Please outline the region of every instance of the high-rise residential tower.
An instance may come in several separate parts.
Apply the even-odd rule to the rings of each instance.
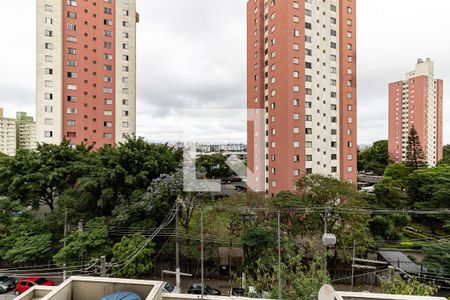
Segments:
[[[0,108],[0,152],[7,155],[14,156],[16,153],[17,148],[16,147],[16,121],[14,118],[10,118],[4,117],[3,108]]]
[[[17,136],[16,134],[17,142],[17,149],[23,149],[32,150],[37,148],[36,135],[36,124],[32,116],[28,116],[26,112],[16,112],[16,124]]]
[[[357,172],[356,91],[356,0],[248,0],[247,6],[248,12],[248,138],[248,184],[253,190],[264,191],[272,195],[284,190],[291,191],[295,188],[295,184],[302,176],[313,173],[329,175],[342,180],[356,183]]]
[[[37,130],[37,142],[58,144],[66,137],[72,144],[95,143],[97,147],[122,141],[128,135],[135,133],[136,121],[136,26],[138,19],[135,0],[37,0]]]
[[[419,59],[414,71],[407,73],[404,80],[389,84],[389,154],[390,160],[397,162],[403,162],[406,160],[407,144],[410,129],[414,126],[418,134],[421,145],[425,153],[426,161],[429,166],[435,166],[438,161],[442,159],[443,153],[443,81],[439,79],[434,79],[434,63],[429,59],[423,60]]]

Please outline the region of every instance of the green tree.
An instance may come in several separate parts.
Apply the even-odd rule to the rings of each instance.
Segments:
[[[129,278],[135,278],[141,275],[145,275],[153,266],[153,260],[152,256],[154,253],[154,243],[147,241],[146,237],[140,234],[136,234],[131,237],[124,236],[121,241],[113,246],[112,251],[113,256],[112,261],[115,265],[113,268],[113,272],[114,276]]]
[[[376,203],[375,201],[376,206],[383,208],[396,208],[394,209],[402,208],[406,208],[408,204],[408,196],[406,192],[400,187],[399,187],[397,182],[393,180],[386,176],[382,181],[374,186],[374,192]]]
[[[416,170],[427,165],[426,160],[425,154],[422,147],[420,142],[420,138],[414,126],[410,130],[407,143],[406,154],[406,165]]]
[[[197,160],[196,165],[199,172],[205,172],[207,178],[227,178],[231,177],[234,173],[228,166],[226,162],[228,158],[222,154],[214,154],[210,155],[201,155]]]
[[[16,238],[11,248],[7,250],[3,257],[3,259],[11,263],[21,265],[19,264],[23,264],[30,263],[39,259],[46,258],[51,250],[51,238],[52,236],[50,233],[31,235],[21,235]]]
[[[404,164],[396,163],[397,164],[392,164],[388,166],[385,170],[384,174],[384,178],[392,181],[392,184],[397,187],[403,189],[406,187],[406,183],[408,178],[411,173],[411,169],[409,168]]]
[[[358,170],[361,171],[372,172],[377,175],[383,175],[385,168],[389,165],[388,145],[388,141],[386,140],[375,141],[372,146],[360,152],[358,156]]]
[[[96,207],[97,214],[107,216],[118,207],[126,208],[131,205],[132,206],[143,199],[147,193],[147,189],[151,184],[153,180],[157,178],[162,174],[171,174],[179,168],[181,163],[182,151],[163,144],[148,144],[143,138],[129,137],[126,142],[122,143],[115,147],[109,146],[105,146],[96,152],[97,164],[91,172],[79,180],[71,195],[84,200],[81,201],[90,208]],[[68,204],[77,205],[77,202],[69,199],[65,199]]]
[[[53,259],[57,264],[61,266],[65,263],[69,265],[78,265],[83,261],[89,261],[93,259],[97,259],[104,255],[110,255],[111,249],[109,242],[107,227],[104,217],[91,220],[87,223],[83,231],[79,230],[70,233],[66,239],[66,246],[60,249]]]
[[[14,201],[5,197],[0,197],[0,255],[2,259],[8,263],[18,265],[31,264],[46,259],[50,256],[52,248],[52,235],[46,226],[44,220],[39,219],[33,214],[21,205],[19,201]]]
[[[303,300],[317,299],[320,288],[325,284],[329,283],[330,279],[323,268],[323,258],[316,256],[308,263],[303,258],[303,254],[285,258],[281,265],[281,272],[282,284],[281,291],[282,299]],[[258,294],[249,296],[261,297],[265,295],[257,295],[260,293],[266,292],[270,298],[274,299],[278,298],[278,263],[276,257],[271,256],[268,262],[260,260],[256,263],[256,267],[252,271],[247,281],[249,286],[253,286],[256,290]]]
[[[410,277],[406,282],[398,275],[394,275],[392,278],[383,280],[381,282],[382,289],[384,293],[389,294],[405,295],[424,296],[430,296],[435,295],[438,290],[438,287],[422,283]]]
[[[407,182],[407,191],[409,198],[409,202],[416,208],[450,208],[450,166],[443,165],[439,167],[422,169],[416,171],[409,176]]]
[[[435,243],[431,243],[424,248],[425,256],[424,263],[427,268],[432,272],[447,276],[450,275],[450,242],[437,242]]]
[[[443,148],[443,157],[441,161],[440,160],[439,165],[445,164],[450,165],[450,145],[445,145]]]
[[[327,208],[328,212],[328,233],[334,233],[337,238],[336,253],[339,260],[346,261],[350,260],[352,256],[353,241],[357,240],[357,255],[363,255],[374,246],[373,239],[370,233],[369,227],[370,215],[361,209],[368,206],[366,202],[361,198],[356,188],[352,184],[340,181],[334,178],[320,175],[311,175],[301,179],[298,183],[297,190],[294,194],[288,193],[281,193],[273,200],[276,205],[283,208],[295,207],[312,208],[303,212],[293,210],[283,217],[283,223],[289,226],[286,230],[293,236],[302,235],[315,236],[320,237],[324,231],[324,212],[319,208]],[[319,211],[314,210],[318,207]]]
[[[0,193],[8,197],[13,200],[19,200],[25,205],[30,206],[37,210],[43,205],[48,206],[49,210],[54,210],[57,199],[68,188],[74,186],[78,179],[84,174],[85,170],[84,166],[80,163],[83,157],[90,151],[90,147],[86,147],[82,145],[73,150],[68,141],[64,140],[60,145],[40,144],[36,151],[31,151],[23,150],[19,151],[15,157],[0,160]]]

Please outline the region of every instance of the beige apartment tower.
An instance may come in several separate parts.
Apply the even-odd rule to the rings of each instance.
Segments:
[[[75,145],[83,143],[94,144],[98,147],[107,144],[113,144],[123,141],[127,136],[135,133],[136,129],[136,25],[138,18],[136,11],[136,0],[37,0],[37,70],[36,133],[38,142],[58,144],[65,138]]]
[[[248,52],[247,98],[248,116],[248,184],[254,191],[263,191],[272,196],[282,191],[292,191],[300,178],[309,174],[323,174],[356,184],[357,176],[357,150],[356,37],[356,0],[247,0]]]
[[[421,144],[426,156],[426,161],[429,166],[434,166],[442,159],[443,153],[443,80],[436,79],[434,75],[434,63],[429,58],[425,60],[419,59],[416,65],[415,70],[407,73],[404,80],[399,81],[389,84],[389,156],[390,160],[400,163],[406,160],[407,143],[410,129],[414,126],[418,134]]]
[[[24,112],[16,112],[16,121],[17,149],[33,150],[37,148],[36,133],[36,124],[33,117],[29,116]]]
[[[3,108],[0,108],[0,152],[7,155],[14,156],[16,153],[16,120],[13,118],[8,118],[4,117],[3,112]]]

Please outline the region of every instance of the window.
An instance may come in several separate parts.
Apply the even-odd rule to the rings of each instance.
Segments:
[[[53,23],[53,19],[49,17],[45,17],[45,23],[49,25],[52,25]]]
[[[305,128],[305,134],[311,135],[312,133],[312,128]]]
[[[51,5],[46,4],[45,7],[45,11],[49,12],[53,12],[53,6]]]
[[[299,2],[294,1],[293,4],[293,8],[298,9],[300,8]]]
[[[68,84],[67,87],[68,90],[77,90],[77,85],[73,84]]]
[[[76,102],[77,97],[73,96],[67,96],[67,101],[70,102]]]
[[[104,113],[105,116],[112,116],[112,111],[110,110],[105,110]]]
[[[299,44],[295,43],[293,45],[293,49],[297,51],[300,49],[299,46]]]
[[[52,100],[53,98],[53,94],[51,93],[45,93],[44,97],[46,101],[47,100]]]
[[[111,128],[113,127],[113,123],[109,121],[105,121],[104,123],[104,127]]]
[[[77,41],[77,37],[73,36],[67,36],[67,41],[69,42],[76,43]]]
[[[54,36],[53,35],[53,32],[50,30],[45,30],[45,36],[50,37]]]
[[[297,16],[293,16],[293,22],[295,23],[299,23],[299,17]]]
[[[299,148],[300,146],[300,142],[298,141],[294,141],[293,144],[294,149],[295,148]]]
[[[306,141],[305,144],[305,148],[312,148],[312,142],[310,141]]]
[[[110,42],[104,42],[104,48],[111,49],[112,47],[112,43]]]
[[[74,66],[72,67],[77,66],[77,62],[74,60],[68,60],[67,62],[67,66]]]
[[[108,37],[112,37],[113,35],[112,31],[105,30],[104,32],[104,36]]]
[[[306,155],[305,158],[306,161],[312,161],[312,155]]]
[[[103,91],[105,93],[112,94],[113,90],[112,88],[104,88]]]
[[[293,102],[294,107],[295,106],[299,106],[299,99],[294,99]]]
[[[112,14],[112,9],[110,8],[104,8],[104,13],[107,14]]]
[[[112,71],[112,65],[104,65],[104,70],[107,71]]]
[[[51,131],[46,131],[45,130],[44,135],[46,138],[51,138],[53,136],[53,132]]]
[[[75,55],[77,54],[77,50],[74,48],[68,48],[67,51],[68,54]]]
[[[305,62],[305,68],[310,69],[312,68],[312,63],[310,62]]]
[[[45,87],[53,87],[53,81],[49,80],[45,80]]]
[[[294,71],[293,73],[293,77],[295,78],[299,78],[300,73],[298,71]]]
[[[297,65],[301,62],[300,61],[299,58],[295,57],[293,59],[293,63]]]
[[[296,120],[300,120],[300,115],[298,113],[294,113],[293,115],[293,119]]]
[[[337,10],[335,5],[330,5],[330,10],[334,12],[336,12],[336,10]]]
[[[77,123],[76,120],[68,120],[67,123],[68,126],[76,126]]]
[[[129,128],[129,122],[122,122],[122,128]]]
[[[53,107],[49,105],[47,105],[44,107],[44,111],[48,113],[54,112],[53,111]]]
[[[72,19],[76,19],[77,17],[77,13],[75,12],[68,11],[67,13],[67,17]]]
[[[129,116],[129,112],[124,110],[122,112],[122,116]]]
[[[104,19],[104,25],[112,26],[113,23],[111,19]]]
[[[49,68],[45,68],[45,74],[48,75],[52,75],[53,73],[53,69]]]
[[[127,21],[123,21],[122,24],[124,27],[128,27],[129,26],[129,22]]]
[[[67,25],[67,29],[72,31],[76,31],[77,30],[77,26],[74,24],[68,23]]]
[[[296,37],[299,37],[300,35],[300,31],[296,29],[294,29],[294,33],[292,34]]]
[[[312,115],[305,115],[305,121],[311,122],[312,120]]]
[[[75,108],[68,108],[67,110],[67,114],[76,114],[77,113],[77,109]]]
[[[112,60],[113,56],[112,54],[104,54],[104,59],[107,60]]]
[[[67,72],[67,78],[77,78],[77,73],[73,72]]]
[[[72,6],[77,6],[77,0],[67,0],[67,5]]]
[[[105,98],[104,100],[104,104],[107,105],[112,105],[113,104],[113,100],[108,98]]]

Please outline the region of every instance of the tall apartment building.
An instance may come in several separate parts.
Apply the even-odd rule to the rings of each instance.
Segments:
[[[407,73],[404,80],[389,84],[389,154],[390,160],[397,162],[402,162],[406,160],[406,153],[408,137],[411,128],[414,126],[418,133],[421,145],[425,153],[428,165],[433,166],[443,157],[443,80],[434,78],[434,64],[429,58],[425,61],[419,59],[414,71]]]
[[[248,0],[247,6],[248,12],[248,143],[248,184],[253,190],[264,191],[272,195],[285,190],[293,190],[297,181],[304,175],[316,173],[333,176],[342,180],[356,182],[357,173],[356,60],[356,0]]]
[[[98,146],[120,142],[128,135],[135,133],[136,127],[136,25],[138,18],[136,11],[136,0],[37,0],[37,142],[59,144],[65,137],[73,144],[94,143]]]
[[[36,149],[37,145],[36,138],[36,124],[34,121],[33,117],[29,116],[24,112],[16,112],[16,137],[17,141],[16,145],[17,149],[21,149],[32,150]]]
[[[11,118],[5,118],[3,112],[3,108],[0,108],[0,153],[12,156],[16,155],[16,123],[15,119]]]

